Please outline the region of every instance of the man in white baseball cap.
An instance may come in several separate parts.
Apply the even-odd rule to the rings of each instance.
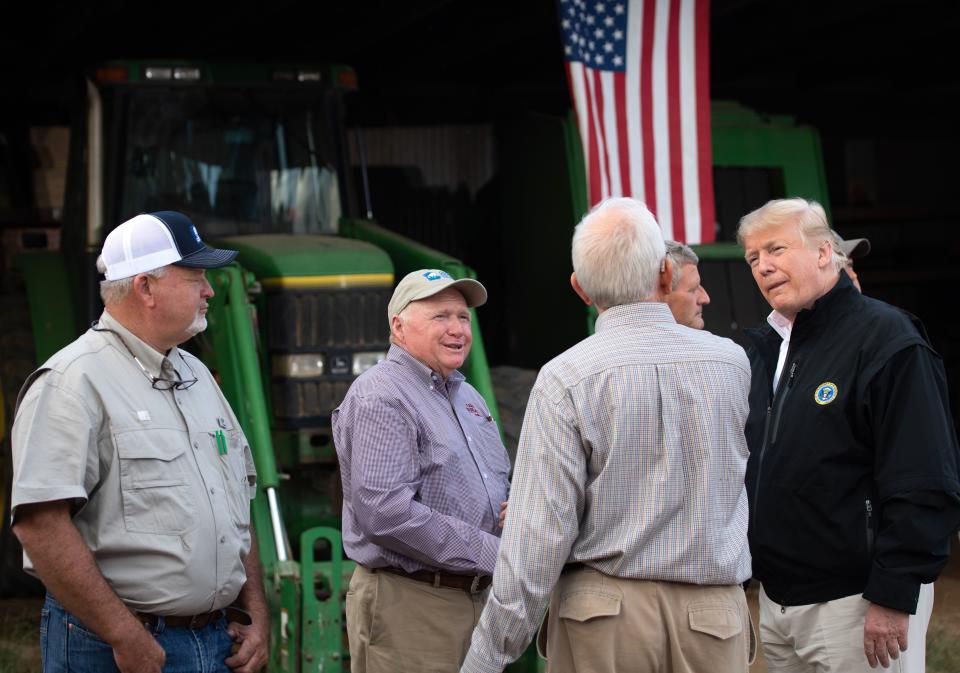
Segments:
[[[110,671],[159,673],[166,663],[168,670],[206,670],[211,662],[222,662],[238,673],[254,673],[266,662],[269,628],[259,563],[250,526],[250,500],[255,494],[256,472],[247,440],[218,385],[200,360],[176,347],[206,327],[207,300],[215,294],[203,271],[231,263],[237,252],[206,247],[191,220],[181,213],[168,211],[137,215],[107,235],[97,267],[107,278],[100,285],[105,311],[90,330],[46,361],[24,384],[12,433],[14,476],[12,490],[13,529],[25,549],[25,568],[46,584],[44,670]]]
[[[509,485],[510,462],[496,423],[482,397],[457,370],[469,354],[472,338],[470,308],[484,304],[488,293],[478,281],[454,278],[440,269],[419,269],[402,278],[387,308],[392,344],[386,359],[357,378],[331,418],[343,483],[343,537],[346,554],[358,563],[350,583],[346,610],[352,673],[407,671],[457,671],[470,643],[470,637],[482,609],[497,556]],[[371,624],[377,623],[375,641],[371,639]]]

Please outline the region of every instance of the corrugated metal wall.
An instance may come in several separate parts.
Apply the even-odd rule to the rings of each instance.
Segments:
[[[492,179],[496,171],[493,125],[449,125],[442,126],[366,128],[361,131],[368,170],[371,205],[374,218],[383,226],[422,243],[463,259],[469,256],[469,249],[483,224],[479,222],[475,206],[478,191]],[[363,187],[358,173],[360,164],[356,128],[350,131],[350,152],[358,191]]]
[[[472,197],[491,178],[495,170],[493,125],[458,125],[407,127],[383,127],[362,129],[367,163],[371,166],[413,166],[419,169],[425,186],[457,188],[461,184],[465,184]],[[350,141],[351,162],[355,167],[360,165],[357,149],[356,131],[352,129]]]

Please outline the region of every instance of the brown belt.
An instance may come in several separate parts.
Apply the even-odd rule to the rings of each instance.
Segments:
[[[227,617],[228,621],[248,625],[253,622],[250,616],[246,611],[233,606],[227,608],[190,616],[164,616],[138,612],[134,612],[135,617],[146,626],[152,628],[162,621],[166,628],[186,628],[195,630],[204,628],[217,621],[222,617]]]
[[[484,590],[491,585],[491,575],[463,575],[446,572],[422,570],[409,573],[399,568],[391,567],[381,567],[379,568],[367,568],[372,572],[386,572],[408,578],[413,580],[431,584],[436,587],[445,587],[459,589],[472,593],[476,593]]]

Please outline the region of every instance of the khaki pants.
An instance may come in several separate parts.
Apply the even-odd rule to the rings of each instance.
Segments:
[[[933,584],[922,584],[916,614],[910,616],[907,637],[908,649],[886,669],[871,669],[864,654],[863,635],[865,614],[869,603],[859,594],[817,604],[781,607],[770,599],[761,587],[759,600],[760,614],[760,634],[765,660],[771,673],[862,673],[886,670],[902,673],[923,673],[925,669],[925,639],[933,604]]]
[[[468,651],[473,630],[479,619],[488,591],[472,594],[460,589],[437,587],[390,573],[374,572],[358,565],[353,573],[346,599],[346,613],[352,673],[456,673]]]
[[[752,625],[744,592],[741,586],[707,586],[614,578],[586,568],[563,573],[552,595],[545,628],[537,642],[542,652],[546,634],[547,673],[746,673],[755,648]]]

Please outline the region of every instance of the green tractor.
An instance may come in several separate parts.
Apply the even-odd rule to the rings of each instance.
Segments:
[[[215,374],[251,443],[259,477],[252,513],[272,617],[270,672],[349,671],[343,614],[344,595],[353,564],[343,556],[340,537],[341,485],[329,416],[355,378],[384,357],[389,345],[386,309],[396,279],[419,267],[441,268],[457,278],[475,275],[461,262],[356,217],[358,200],[350,180],[342,109],[344,93],[356,85],[350,68],[253,64],[212,65],[182,62],[111,62],[88,74],[71,129],[62,228],[11,229],[7,246],[25,294],[3,305],[6,334],[0,350],[7,429],[17,388],[30,370],[79,334],[100,314],[95,259],[110,228],[138,213],[166,209],[188,213],[208,241],[241,251],[236,263],[207,275],[216,293],[209,306],[207,331],[185,347],[200,356]],[[5,437],[3,532],[0,542],[5,576],[24,582],[17,545],[9,530],[9,437]],[[497,413],[481,335],[475,322],[473,349],[463,372]],[[59,251],[53,243],[31,246],[31,237],[60,235]]]
[[[5,227],[4,252],[17,270],[0,295],[5,330],[0,335],[0,431],[9,431],[18,384],[37,364],[82,332],[101,312],[94,262],[109,228],[137,213],[168,209],[188,213],[209,242],[241,251],[236,264],[207,273],[216,295],[209,304],[208,330],[187,346],[214,371],[251,444],[260,478],[252,511],[272,616],[271,672],[349,670],[342,601],[353,564],[343,556],[339,532],[342,490],[328,418],[354,378],[382,358],[389,345],[385,311],[395,280],[416,267],[441,268],[457,278],[475,275],[464,263],[374,224],[353,182],[343,121],[343,96],[356,86],[354,71],[341,66],[319,68],[297,64],[212,64],[179,62],[108,62],[85,78],[71,128],[62,227]],[[569,239],[572,226],[587,209],[580,144],[572,118],[533,116],[518,121],[499,135],[504,265],[520,270],[537,258],[537,269],[502,298],[503,322],[522,345],[518,357],[533,368],[585,335],[582,306],[563,291],[569,272]],[[741,329],[761,321],[765,308],[731,235],[738,217],[769,198],[797,194],[827,202],[817,133],[783,118],[768,119],[733,104],[713,104],[713,144],[720,243],[699,246],[701,276],[714,301],[705,313],[707,329],[738,340]],[[31,587],[20,569],[19,547],[9,531],[9,436],[4,432],[2,475],[6,491],[0,505],[0,594]],[[497,412],[483,341],[475,322],[473,350],[463,372]],[[511,670],[542,669],[532,649]]]

